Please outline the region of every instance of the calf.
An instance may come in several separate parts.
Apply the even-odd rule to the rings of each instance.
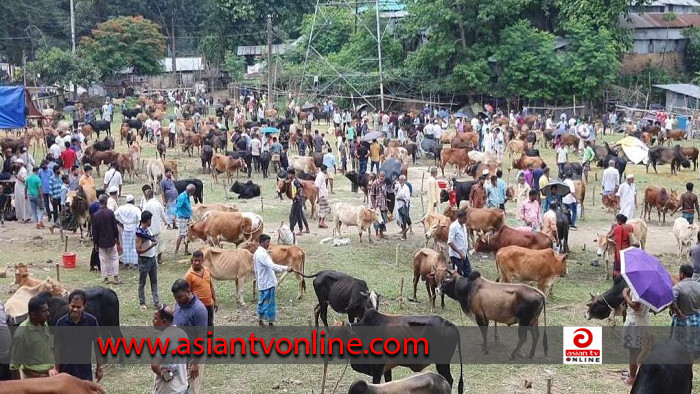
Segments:
[[[309,201],[311,205],[311,213],[310,217],[312,220],[315,216],[316,210],[316,202],[318,194],[318,187],[311,181],[299,180],[300,183],[304,191],[304,198],[305,196],[304,206],[306,201]],[[284,194],[290,199],[292,199],[292,187],[290,186],[291,182],[284,179],[278,179],[277,184],[277,189],[278,195],[282,200],[282,194]]]
[[[349,322],[353,323],[360,320],[368,309],[378,309],[378,295],[373,291],[369,291],[367,284],[364,280],[358,279],[337,271],[329,270],[324,270],[312,275],[301,275],[306,278],[314,278],[313,284],[316,295],[317,295],[318,303],[314,309],[315,323],[317,328],[319,315],[326,328],[328,328],[327,317],[328,306],[330,305],[333,310],[340,313],[347,313]]]
[[[615,316],[620,315],[622,316],[624,322],[626,315],[626,303],[622,295],[623,290],[627,285],[626,281],[620,278],[613,286],[602,294],[594,295],[590,293],[590,301],[586,304],[587,310],[584,315],[587,320],[594,319],[598,319],[600,320],[608,318],[613,323]]]
[[[445,256],[445,250],[440,247],[439,252],[426,248],[422,248],[414,254],[413,261],[413,271],[414,275],[413,282],[413,301],[418,302],[417,297],[417,286],[420,279],[424,280],[431,306],[431,313],[435,313],[435,306],[436,290],[446,278],[448,265]],[[442,295],[441,304],[442,309],[444,310],[444,295]]]
[[[607,238],[607,233],[599,233],[596,240],[595,240],[597,248],[597,256],[605,258],[606,279],[610,278],[609,262],[610,258],[614,257],[615,249],[615,240]],[[633,232],[639,241],[641,249],[645,249],[647,237],[647,223],[642,219],[634,218],[627,221],[627,223],[633,227]]]
[[[564,276],[567,274],[566,254],[555,254],[552,249],[534,250],[513,245],[505,247],[499,250],[496,255],[496,265],[499,272],[500,270],[500,278],[506,283],[510,283],[515,279],[522,281],[537,281],[539,289],[546,295],[551,295],[554,281],[557,275]]]
[[[434,331],[431,341],[437,344],[450,355],[454,354],[455,348],[458,350],[460,359],[460,376],[457,391],[462,394],[464,389],[462,366],[462,356],[459,332],[452,322],[437,316],[402,316],[384,315],[373,309],[368,309],[358,323],[350,326],[351,331],[359,327],[371,327],[371,333],[367,330],[358,329],[358,334],[371,343],[370,337],[379,338],[389,335],[387,330],[391,330],[391,337],[399,333],[398,337],[413,338],[424,329],[430,327],[439,329]],[[409,363],[403,364],[393,364],[389,363],[381,364],[360,364],[350,363],[354,371],[372,376],[373,384],[379,384],[383,375],[387,383],[392,380],[392,369],[397,366],[405,366],[416,372],[424,370],[429,364]],[[434,362],[438,373],[444,378],[451,388],[454,381],[450,371],[450,364]],[[398,391],[402,393],[409,393],[412,391]],[[434,360],[429,358],[426,363]]]
[[[534,233],[530,231],[520,231],[508,226],[504,224],[494,233],[488,233],[480,237],[477,241],[474,248],[475,252],[497,252],[502,248],[513,245],[519,246],[531,249],[540,250],[551,248],[551,241],[549,237],[542,232]]]
[[[429,238],[433,238],[435,248],[439,245],[444,248],[447,244],[448,238],[448,232],[451,222],[450,218],[438,213],[431,213],[426,214],[421,221],[424,227],[425,235],[425,247],[427,247]]]
[[[630,394],[644,394],[663,393],[686,394],[692,393],[693,373],[693,357],[682,344],[675,340],[666,340],[655,343],[645,359],[640,355],[640,367],[633,385]]]
[[[157,159],[156,160],[150,159],[147,164],[146,171],[147,176],[155,195],[160,194],[161,190],[160,184],[164,176],[165,168],[162,161]]]
[[[231,182],[234,171],[238,175],[239,168],[246,169],[246,164],[244,160],[240,158],[236,159],[226,155],[220,154],[215,154],[213,157],[211,165],[212,165],[212,176],[216,183],[218,183],[218,173],[226,172],[228,182]]]
[[[209,246],[204,246],[198,249],[203,253],[203,265],[210,270],[212,278],[218,280],[231,280],[235,282],[236,292],[236,298],[241,305],[245,305],[243,297],[243,289],[246,281],[254,279],[253,258],[253,253],[245,249],[222,249]]]
[[[500,229],[505,223],[505,215],[502,210],[494,208],[469,208],[467,211],[467,219],[466,226],[468,230],[469,242],[474,246],[474,232],[478,232],[485,233],[491,231]]]
[[[336,232],[341,236],[341,227],[343,224],[347,227],[358,226],[360,243],[362,242],[362,235],[365,230],[367,231],[369,243],[372,244],[371,231],[372,223],[384,223],[381,214],[378,210],[369,209],[363,206],[354,206],[344,203],[336,203],[333,207],[333,223],[334,227],[332,235],[335,236]]]
[[[445,177],[444,170],[447,164],[451,164],[455,166],[458,178],[462,171],[470,162],[469,158],[467,154],[467,150],[463,149],[448,148],[444,148],[440,153],[440,160],[441,158],[440,167],[442,172],[442,176]]]
[[[256,184],[249,180],[245,183],[240,183],[236,181],[232,184],[230,190],[231,192],[239,195],[238,198],[241,199],[250,199],[255,197],[259,197],[261,194],[260,186]]]
[[[607,212],[618,212],[620,208],[620,197],[614,194],[605,195],[601,193],[602,198],[602,202],[603,208],[605,208]]]
[[[424,373],[415,374],[401,380],[380,384],[376,384],[368,383],[363,380],[356,380],[349,388],[348,394],[397,394],[401,393],[420,394],[451,394],[452,390],[451,386],[441,375],[430,372],[422,372]]]
[[[203,173],[207,173],[207,171],[211,172],[212,170],[213,149],[211,145],[205,144],[202,148],[200,156],[201,160],[202,170]]]
[[[513,159],[512,167],[515,169],[524,170],[528,167],[529,164],[532,164],[532,168],[542,168],[542,164],[545,162],[539,157],[531,157],[524,154],[526,153],[522,153],[518,159]]]
[[[556,213],[556,221],[558,241],[558,245],[560,252],[565,253],[570,253],[568,239],[570,229],[569,216],[570,214],[567,208],[566,210],[558,210]]]
[[[700,230],[700,224],[696,223],[690,225],[686,219],[681,217],[674,220],[673,233],[676,239],[678,247],[678,255],[679,259],[687,255],[690,248],[698,239],[698,233]]]
[[[527,332],[530,331],[533,341],[529,357],[533,358],[539,338],[539,316],[544,310],[544,323],[545,329],[543,339],[544,354],[547,355],[548,349],[546,327],[546,306],[545,295],[539,290],[523,284],[503,284],[490,281],[482,277],[479,271],[473,271],[468,278],[453,274],[439,287],[439,291],[458,301],[462,309],[465,313],[474,317],[482,332],[484,353],[488,354],[487,335],[489,322],[502,323],[509,325],[519,324],[519,341],[510,357],[514,358],[519,352],[527,338]]]

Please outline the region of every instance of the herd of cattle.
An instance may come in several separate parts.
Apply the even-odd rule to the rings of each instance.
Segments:
[[[413,255],[413,299],[417,301],[417,285],[424,280],[433,313],[438,294],[444,310],[444,294],[457,301],[464,312],[473,317],[482,332],[483,352],[488,353],[487,332],[490,322],[523,327],[511,357],[518,356],[530,333],[532,341],[529,357],[533,358],[540,338],[540,317],[544,318],[543,348],[546,355],[548,350],[546,327],[546,298],[551,295],[556,277],[567,274],[566,254],[555,254],[548,236],[507,226],[504,212],[498,209],[468,209],[466,225],[474,252],[494,253],[499,277],[496,281],[487,280],[476,270],[465,278],[449,269],[446,254],[449,225],[456,219],[454,210],[448,208],[443,214],[429,213],[422,218],[426,244]],[[235,282],[237,301],[244,306],[243,287],[254,278],[253,259],[258,237],[264,230],[263,217],[251,212],[240,212],[237,206],[229,204],[204,204],[202,180],[177,179],[176,186],[181,193],[190,182],[196,186],[193,222],[189,225],[186,243],[202,240],[208,244],[199,248],[204,253],[204,265],[210,269],[213,279]],[[298,283],[297,299],[302,299],[306,291],[305,278],[311,278],[318,302],[314,310],[316,327],[320,320],[328,327],[328,307],[347,316],[352,326],[455,327],[450,321],[438,316],[395,316],[379,313],[379,296],[365,281],[337,271],[325,270],[312,275],[305,274],[306,252],[298,246],[282,244],[270,245],[269,252],[274,262],[292,267]],[[183,122],[178,128],[178,140],[191,152],[192,147],[201,147],[203,173],[210,172],[216,184],[220,173],[226,173],[232,192],[245,199],[260,196],[260,186],[252,182],[232,182],[234,173],[251,168],[250,157],[229,152],[213,153],[201,141],[207,130],[194,131],[194,126]],[[424,373],[380,386],[381,377],[391,382],[391,369],[399,365],[370,365],[351,363],[353,370],[372,376],[372,385],[361,380],[351,386],[350,393],[386,393],[409,392],[416,387],[434,393],[450,393],[454,381],[448,364],[435,364],[439,375]],[[478,141],[477,133],[444,133],[441,140],[451,146],[432,152],[443,172],[447,165],[455,165],[458,175],[463,172],[476,178],[485,170],[495,175],[500,165],[493,155],[473,150]],[[34,279],[22,265],[15,268],[15,292],[5,305],[10,323],[18,324],[26,317],[28,298],[43,292],[50,293],[51,323],[67,311],[66,288],[51,278],[41,281]],[[85,149],[85,161],[96,166],[116,162],[125,171],[135,174],[140,162],[140,144],[132,143],[127,154],[114,152],[114,141],[108,137]],[[333,235],[340,234],[342,225],[358,228],[360,241],[365,230],[371,243],[371,225],[382,220],[380,213],[364,206],[338,203],[333,206]],[[546,135],[521,128],[508,144],[513,168],[539,167],[544,163],[534,142],[552,140]],[[103,327],[120,327],[119,300],[115,292],[102,286],[88,289],[88,312],[93,313]],[[592,295],[587,304],[586,318],[605,319],[624,314],[626,305],[622,296],[625,282],[620,282],[601,295]],[[650,149],[650,163],[656,172],[656,165],[670,164],[672,171],[697,165],[698,149],[656,146]],[[290,156],[289,165],[296,169],[314,218],[317,189],[312,180],[321,164],[322,155]],[[678,192],[650,186],[645,190],[643,214],[650,220],[651,208],[657,208],[660,221],[679,209]],[[411,157],[415,163],[416,143],[399,144],[392,140],[385,149],[384,160],[396,162],[401,173],[406,173]],[[101,191],[81,188],[69,196],[71,211],[80,218],[81,227],[89,222],[88,207]],[[165,148],[159,147],[159,158],[147,160],[145,173],[157,192],[167,167],[177,172],[177,162],[165,159]],[[681,253],[688,248],[700,228],[677,219],[673,229]],[[613,159],[622,177],[627,160],[606,143],[595,148],[599,167]],[[653,372],[660,379],[674,376],[666,386],[678,388],[687,380],[688,371],[660,365]],[[562,252],[568,253],[568,219],[564,213],[557,213],[557,226]],[[614,244],[601,233],[596,240],[599,257],[605,257],[607,275],[609,271],[607,262],[614,253]],[[659,382],[644,371],[653,367],[644,365],[632,392],[641,392]],[[468,200],[473,181],[454,181],[457,203]],[[578,175],[576,192],[583,207],[585,184],[580,179],[582,169],[579,163],[567,163],[568,169]],[[646,244],[647,227],[644,219],[631,219],[643,249]],[[368,178],[347,172],[346,177],[362,189],[367,199]],[[293,194],[284,179],[278,178],[276,185],[279,198]],[[577,149],[579,142],[576,136],[564,135],[561,142]],[[445,337],[444,347],[461,352],[458,341],[454,341]],[[124,139],[138,124],[127,118]],[[238,248],[221,249],[221,242],[234,243]],[[604,206],[615,210],[615,200],[604,201]],[[537,288],[517,283],[512,281],[537,282]],[[656,345],[651,354],[657,354],[668,348]],[[404,365],[417,372],[428,366]],[[464,387],[460,364],[459,393]],[[444,190],[440,199],[445,203],[449,196]],[[99,133],[101,125],[87,125]],[[427,247],[430,239],[434,242],[432,249]],[[118,331],[104,334],[118,336]]]

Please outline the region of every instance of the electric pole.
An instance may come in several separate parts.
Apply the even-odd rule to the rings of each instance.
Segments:
[[[380,100],[381,110],[384,111],[385,110],[384,95],[383,76],[382,57],[382,53],[381,46],[382,36],[380,28],[380,6],[379,1],[376,1],[376,35],[377,41],[378,59],[380,94]]]
[[[75,32],[75,28],[74,7],[74,0],[70,0],[70,15],[71,33],[72,49],[72,53],[75,54],[76,49]]]
[[[272,17],[269,13],[267,16],[267,50],[268,54],[267,59],[267,97],[268,109],[272,109],[272,45]]]

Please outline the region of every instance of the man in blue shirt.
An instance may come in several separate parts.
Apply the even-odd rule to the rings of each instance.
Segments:
[[[46,160],[42,160],[40,164],[40,169],[37,174],[41,180],[41,192],[45,210],[48,216],[50,215],[51,209],[51,180],[55,174],[51,168],[48,168],[48,163]]]
[[[54,172],[53,176],[49,181],[49,185],[51,200],[52,211],[47,211],[47,215],[54,226],[58,226],[59,214],[61,207],[61,192],[63,184],[61,177],[61,169],[58,167],[54,167]],[[43,180],[42,183],[43,186]]]
[[[194,193],[196,187],[192,184],[188,184],[185,191],[180,194],[177,198],[175,209],[175,213],[178,229],[178,237],[176,243],[175,255],[177,254],[182,240],[187,237],[188,225],[192,214],[190,198]],[[185,253],[188,254],[187,247],[187,243],[185,246]]]
[[[336,164],[335,157],[332,152],[332,148],[329,147],[326,154],[323,157],[322,164],[326,166],[327,170],[326,169],[327,182],[330,186],[330,193],[335,194],[333,190],[333,182],[334,176],[336,172]]]
[[[55,340],[56,363],[55,367],[58,372],[64,372],[83,380],[93,381],[92,364],[60,364],[61,358],[61,354],[66,354],[71,353],[70,358],[78,357],[86,359],[90,359],[92,347],[87,344],[93,345],[98,336],[98,332],[97,328],[98,324],[96,318],[91,314],[84,311],[87,305],[87,294],[82,290],[74,290],[68,297],[69,304],[68,307],[69,312],[57,320],[56,327],[95,327],[94,330],[83,329],[77,332],[69,329],[58,329]],[[98,359],[98,363],[95,372],[95,377],[98,382],[103,378],[103,368]]]
[[[500,197],[498,188],[497,183],[497,176],[491,176],[489,183],[485,184],[485,188],[487,196],[486,207],[489,208],[499,208],[499,203]]]
[[[174,283],[171,289],[174,298],[177,304],[174,314],[173,325],[180,327],[203,327],[199,330],[195,331],[188,331],[191,340],[198,338],[206,338],[208,318],[207,310],[204,305],[190,289],[189,283],[183,279],[178,279]],[[202,367],[197,358],[190,358],[188,367],[189,373],[189,380],[190,393],[201,393],[201,372]]]

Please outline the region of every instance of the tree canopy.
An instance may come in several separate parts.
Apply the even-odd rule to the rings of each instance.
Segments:
[[[28,75],[34,76],[39,75],[44,82],[49,85],[57,85],[62,88],[70,83],[75,83],[85,85],[96,82],[100,79],[100,73],[96,65],[88,60],[80,59],[69,51],[53,47],[49,49],[40,49],[37,53],[37,60],[27,63]]]

